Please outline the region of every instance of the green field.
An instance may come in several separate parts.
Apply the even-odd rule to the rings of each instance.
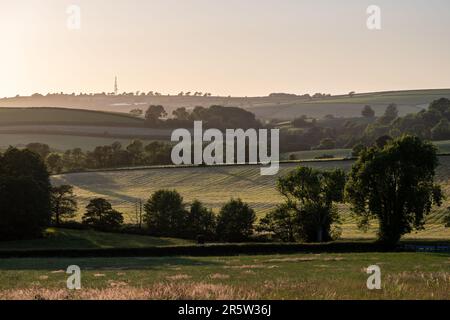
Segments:
[[[330,114],[339,117],[356,117],[361,115],[362,108],[366,105],[371,105],[377,115],[382,115],[389,104],[396,103],[401,116],[411,113],[415,113],[423,109],[427,108],[432,101],[443,97],[450,98],[450,89],[439,89],[437,90],[423,90],[403,91],[381,92],[358,94],[353,97],[345,96],[335,96],[324,98],[309,100],[288,101],[276,104],[258,105],[247,109],[261,118],[269,119],[291,120],[302,115],[315,118],[322,118],[326,115]]]
[[[13,241],[4,241],[0,242],[0,251],[5,250],[16,250],[63,249],[96,249],[119,248],[139,248],[157,246],[172,246],[192,244],[194,242],[186,240],[169,238],[159,238],[147,236],[124,234],[105,233],[91,230],[74,230],[49,228],[42,239]]]
[[[353,253],[351,254],[306,254],[258,256],[202,257],[127,258],[31,259],[0,259],[0,299],[237,299],[241,300],[250,299],[450,299],[450,254],[414,253]],[[81,290],[71,291],[66,289],[67,276],[65,271],[69,265],[78,265],[81,269]],[[366,268],[371,265],[378,265],[381,269],[382,290],[368,290],[366,286],[367,277]]]
[[[79,203],[79,220],[88,201],[95,197],[102,197],[110,201],[114,207],[124,213],[127,222],[136,222],[136,205],[141,198],[144,203],[154,191],[161,189],[175,189],[180,192],[187,203],[197,198],[217,212],[223,204],[231,198],[240,198],[254,208],[259,218],[267,213],[283,200],[275,189],[276,177],[272,176],[261,176],[258,166],[226,166],[222,167],[168,168],[79,173],[53,176],[52,179],[54,184],[74,184]],[[436,208],[427,218],[426,230],[408,235],[407,238],[450,239],[450,229],[443,227],[442,221],[447,208],[450,204],[450,186],[448,182],[450,175],[450,157],[440,157],[441,165],[438,169],[437,175],[439,181],[444,187],[447,199],[441,208]],[[340,205],[339,209],[343,218],[343,232],[342,237],[346,239],[366,238],[375,238],[375,224],[368,233],[361,232],[356,226],[356,219],[351,215],[347,205]],[[302,164],[322,169],[329,169],[338,167],[347,170],[351,169],[352,161],[317,161]],[[285,174],[300,164],[296,163],[286,163],[281,166],[278,176]]]
[[[143,120],[131,116],[124,113],[119,113],[105,112],[90,110],[71,109],[59,108],[12,108],[0,107],[0,126],[4,125],[25,124],[46,124],[51,123],[66,124],[101,125],[99,124],[107,125],[142,125]]]

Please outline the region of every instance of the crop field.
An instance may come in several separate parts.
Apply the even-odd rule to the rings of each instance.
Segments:
[[[0,299],[237,299],[241,300],[252,299],[450,299],[450,254],[414,253],[351,253],[349,254],[309,254],[214,257],[114,258],[89,258],[7,259],[0,259]],[[64,271],[70,265],[79,265],[82,271],[81,290],[71,291],[66,289],[67,276]],[[366,286],[367,277],[366,268],[373,264],[380,265],[382,290],[368,290]]]
[[[143,120],[131,116],[124,113],[117,113],[75,109],[55,108],[10,108],[0,107],[0,125],[25,124],[46,124],[50,123],[71,124],[79,124],[81,123],[86,125],[98,124],[135,125],[142,125]]]
[[[78,219],[80,219],[85,207],[89,200],[95,197],[102,197],[110,201],[115,208],[123,212],[128,222],[136,222],[136,211],[139,200],[146,201],[154,191],[161,189],[177,189],[188,203],[197,198],[217,213],[223,204],[231,198],[240,198],[254,208],[259,218],[266,214],[283,200],[276,190],[276,176],[260,176],[259,166],[223,166],[221,167],[167,168],[78,173],[52,176],[53,184],[70,184],[75,186],[75,192],[79,201],[79,212]],[[442,220],[450,204],[450,185],[448,181],[450,174],[450,157],[440,157],[441,165],[438,169],[437,176],[438,180],[443,186],[447,195],[447,199],[441,208],[436,208],[427,218],[426,230],[408,235],[409,238],[426,238],[435,239],[450,238],[450,229],[443,226]],[[343,218],[342,237],[346,239],[371,238],[375,236],[376,225],[372,226],[367,234],[357,229],[356,220],[351,214],[347,205],[340,205],[339,209]],[[322,169],[341,168],[348,171],[352,165],[352,161],[315,161],[301,164]],[[297,162],[282,164],[278,176],[284,175],[299,165]]]

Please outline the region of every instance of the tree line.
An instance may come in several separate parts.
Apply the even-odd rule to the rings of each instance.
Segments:
[[[172,117],[168,117],[168,114],[162,105],[150,105],[144,113],[141,109],[131,110],[135,114],[144,114],[144,118],[147,126],[155,128],[161,127],[164,128],[193,128],[193,121],[203,121],[204,127],[222,129],[234,129],[238,128],[243,129],[254,128],[256,129],[264,126],[257,120],[254,114],[239,107],[226,107],[218,105],[213,105],[208,108],[201,106],[197,106],[191,110],[184,107],[178,108],[172,112]]]
[[[256,235],[263,235],[273,240],[291,242],[317,242],[330,241],[340,237],[340,216],[336,204],[345,202],[349,204],[353,215],[358,219],[358,226],[365,230],[376,220],[378,224],[378,242],[394,246],[405,234],[424,228],[425,219],[434,205],[440,206],[444,197],[441,187],[433,182],[438,163],[435,146],[416,137],[406,135],[398,138],[379,139],[378,143],[362,149],[357,160],[348,174],[339,169],[329,170],[320,170],[307,167],[299,167],[285,176],[278,178],[277,189],[285,201],[257,222],[254,209],[240,199],[232,199],[222,207],[217,215],[197,199],[189,204],[185,203],[182,196],[175,190],[160,190],[152,194],[144,205],[144,216],[145,232],[150,235],[180,237],[205,241],[223,241],[238,242],[245,241]],[[56,224],[74,216],[77,210],[72,186],[51,187],[48,172],[42,159],[34,151],[9,148],[0,158],[0,232],[2,240],[37,236],[52,222]],[[82,219],[84,225],[106,231],[121,228],[123,224],[123,215],[114,209],[108,200],[97,198],[91,200]],[[448,215],[444,223],[448,223]]]
[[[27,149],[39,155],[46,165],[50,173],[57,174],[64,172],[68,172],[81,171],[87,169],[99,169],[123,167],[134,166],[167,165],[172,164],[171,157],[172,144],[168,143],[155,141],[145,144],[140,140],[134,140],[124,148],[120,142],[115,142],[110,145],[98,146],[92,151],[84,151],[80,148],[76,148],[67,150],[63,153],[57,152],[52,152],[49,145],[41,143],[31,143],[26,146]]]
[[[377,117],[372,107],[368,105],[364,106],[361,111],[361,117],[348,119],[344,118],[336,118],[330,114],[321,119],[310,119],[305,116],[298,117],[292,121],[292,126],[297,130],[282,130],[280,139],[283,141],[285,152],[304,150],[320,150],[340,148],[353,148],[360,145],[367,147],[373,144],[381,136],[387,135],[396,138],[406,134],[414,135],[426,140],[450,140],[450,99],[442,98],[430,103],[429,107],[417,113],[399,116],[398,106],[393,103],[387,106],[385,112],[381,116]]]
[[[240,199],[232,199],[222,207],[217,216],[199,200],[195,200],[191,203],[185,203],[182,196],[176,190],[159,190],[152,194],[144,205],[143,223],[144,221],[143,232],[149,235],[161,237],[174,237],[190,239],[194,239],[200,242],[211,241],[237,242],[247,240],[252,234],[256,216],[254,210]],[[82,225],[101,231],[120,231],[124,221],[123,214],[113,208],[110,202],[102,198],[95,198],[90,200],[82,217]],[[69,219],[74,218],[78,209],[72,185],[62,185],[51,188],[51,220],[55,226],[74,225]]]

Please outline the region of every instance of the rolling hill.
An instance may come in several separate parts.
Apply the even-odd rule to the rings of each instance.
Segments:
[[[427,90],[418,90],[379,92],[355,94],[354,96],[342,95],[314,98],[310,99],[303,96],[289,95],[274,95],[263,97],[222,97],[216,96],[206,97],[162,95],[158,96],[141,95],[137,96],[110,96],[100,95],[80,96],[64,95],[4,98],[0,100],[0,111],[5,107],[23,108],[28,107],[56,107],[124,113],[136,108],[144,109],[150,104],[159,104],[164,106],[170,115],[175,108],[182,107],[193,108],[197,106],[208,107],[212,105],[235,106],[244,108],[255,113],[258,118],[267,120],[271,119],[290,120],[303,114],[309,117],[321,118],[329,113],[338,117],[353,117],[360,116],[362,107],[367,104],[371,105],[378,115],[382,114],[389,103],[396,103],[399,107],[400,115],[417,112],[427,107],[430,102],[441,97],[450,98],[450,89],[429,89]],[[102,121],[118,120],[109,118]]]
[[[50,124],[71,125],[82,125],[125,126],[143,126],[143,120],[124,113],[103,112],[99,111],[91,110],[74,109],[50,107],[48,108],[42,107],[44,108],[0,108],[0,126],[23,125],[46,125]]]
[[[247,109],[256,114],[258,118],[268,119],[291,120],[302,115],[307,115],[308,117],[321,118],[329,114],[339,117],[353,117],[360,116],[362,108],[366,105],[371,105],[378,116],[383,114],[387,106],[391,103],[397,104],[400,116],[417,112],[428,107],[429,103],[435,100],[443,97],[450,98],[450,89],[443,89],[439,90],[430,90],[398,91],[357,94],[352,97],[346,96],[334,96],[320,99],[308,100],[291,101],[275,105],[255,106]]]
[[[73,184],[79,201],[79,218],[89,200],[95,197],[103,197],[112,202],[113,206],[124,213],[127,221],[136,222],[136,209],[140,198],[144,203],[154,191],[161,189],[177,189],[188,203],[197,198],[217,212],[222,205],[231,198],[239,197],[255,209],[259,217],[263,216],[281,202],[282,198],[275,189],[276,177],[260,175],[259,166],[225,166],[221,167],[163,168],[80,173],[52,176],[53,184]],[[410,237],[433,238],[450,238],[450,229],[445,229],[441,222],[446,209],[450,204],[450,198],[441,208],[437,208],[427,219],[427,229],[417,234],[410,235]],[[341,205],[340,209],[343,216],[343,238],[366,238],[374,237],[375,227],[367,234],[357,230],[356,221],[349,213],[347,205]],[[446,194],[450,196],[450,186],[448,182],[450,175],[450,157],[440,157],[441,165],[438,170],[438,179],[444,186]],[[316,168],[327,169],[338,167],[347,170],[351,167],[353,161],[318,161],[302,163]],[[296,163],[287,163],[282,165],[278,176],[283,175],[300,164]]]

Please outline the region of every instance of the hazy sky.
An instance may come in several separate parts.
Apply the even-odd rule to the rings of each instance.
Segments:
[[[312,93],[317,92],[340,93],[422,88],[450,88],[450,1],[446,0],[248,0],[0,0],[0,97],[21,94],[56,92],[109,92],[113,90],[114,75],[118,75],[120,91],[158,91],[164,93],[176,93],[189,90],[225,95],[265,95],[271,92]],[[381,7],[382,29],[378,31],[368,30],[366,9],[371,3]],[[81,7],[81,30],[71,30],[67,26],[67,7],[73,3]]]

